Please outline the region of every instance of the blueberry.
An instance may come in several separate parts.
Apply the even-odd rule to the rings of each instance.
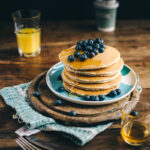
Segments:
[[[58,89],[58,92],[64,92],[64,87],[60,86]]]
[[[82,45],[82,41],[78,41],[77,44],[78,45],[82,46],[80,45]]]
[[[34,96],[39,98],[40,97],[40,93],[38,91],[34,91],[33,96],[34,94]]]
[[[94,48],[93,51],[95,54],[96,56],[99,52],[98,49]]]
[[[96,38],[95,41],[95,43],[97,43],[101,44],[102,42],[103,41],[99,38]]]
[[[78,51],[82,50],[81,49],[81,45],[76,45],[75,49]]]
[[[72,116],[76,116],[76,112],[74,111],[70,111],[70,115]]]
[[[105,44],[100,44],[101,49],[102,48],[105,48],[106,47]]]
[[[84,95],[83,98],[83,100],[90,100],[90,96],[88,95]]]
[[[108,95],[108,96],[113,97],[117,96],[117,92],[114,90],[112,90]]]
[[[81,56],[80,54],[80,59],[81,61],[85,61],[87,59],[87,55],[86,54],[82,54]]]
[[[92,46],[86,46],[86,51],[92,51],[93,50]]]
[[[99,53],[103,53],[104,52],[104,48],[99,48]]]
[[[93,45],[94,41],[92,39],[88,39],[88,43],[89,45]]]
[[[84,55],[85,53],[88,57],[89,56],[89,52],[88,51],[84,51]]]
[[[104,42],[101,38],[101,44],[104,44]]]
[[[121,94],[121,90],[120,89],[116,89],[117,95],[120,95]]]
[[[79,57],[80,53],[81,52],[75,51],[74,53],[74,57]]]
[[[99,47],[101,46],[97,43],[94,43],[93,47],[97,49],[101,48]]]
[[[56,106],[60,106],[62,103],[62,101],[60,100],[56,100],[55,103]]]
[[[98,95],[100,101],[102,101],[106,98],[105,97],[104,95]]]
[[[94,95],[93,95],[90,97],[91,101],[99,101],[99,97]]]
[[[135,116],[139,115],[137,114],[139,113],[135,110],[133,110],[130,114],[130,115]]]
[[[82,43],[81,47],[81,51],[82,49],[83,51],[87,49],[86,48],[87,44],[86,43]]]
[[[97,96],[96,95],[95,101],[99,101],[99,97]]]
[[[96,97],[97,96],[92,95],[91,97],[90,95],[90,100],[93,101],[95,101]]]
[[[89,42],[85,40],[84,41],[83,39],[82,44],[84,43],[87,44]]]
[[[62,76],[60,74],[58,77],[59,82],[60,81],[62,80]]]
[[[94,52],[90,52],[88,57],[91,58],[92,58],[96,55],[95,54]]]
[[[68,57],[68,61],[71,62],[73,62],[75,58],[74,57],[73,55],[69,55]]]

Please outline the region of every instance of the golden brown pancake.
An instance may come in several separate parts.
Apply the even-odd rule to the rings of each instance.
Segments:
[[[65,69],[73,73],[79,74],[79,75],[94,76],[110,76],[116,74],[118,72],[120,72],[123,67],[124,63],[122,58],[120,58],[117,62],[113,64],[108,67],[96,70],[91,70],[87,71],[83,70],[85,71],[79,70],[74,70],[68,67],[64,67],[67,68]]]
[[[119,85],[115,87],[109,89],[103,90],[92,91],[88,91],[81,89],[76,88],[72,86],[71,86],[64,81],[63,82],[63,86],[69,93],[74,94],[81,96],[88,95],[106,95],[111,91],[117,88],[118,88]]]
[[[75,51],[75,48],[73,47],[69,49],[63,51],[59,54],[59,58],[62,63],[66,66],[74,70],[93,70],[102,68],[107,67],[113,64],[119,60],[120,58],[120,54],[118,50],[112,47],[108,46],[106,46],[105,51],[103,53],[99,53],[99,54],[92,58],[88,58],[88,59],[82,62],[83,61],[80,61],[77,57],[73,62],[69,62],[68,60],[68,56],[71,55],[73,55]]]
[[[74,81],[76,81],[82,83],[103,83],[108,82],[114,79],[118,76],[119,76],[120,72],[119,72],[116,74],[110,76],[102,77],[104,76],[100,77],[99,76],[95,77],[92,77],[86,76],[75,74],[66,70],[65,68],[64,70],[68,77],[72,79]]]
[[[118,86],[119,83],[120,85],[121,77],[122,77],[121,73],[113,80],[105,83],[89,84],[82,83],[76,82],[72,80],[66,75],[65,71],[63,71],[62,75],[63,81],[64,81],[68,84],[70,85],[81,89],[90,91],[101,90],[112,88]]]

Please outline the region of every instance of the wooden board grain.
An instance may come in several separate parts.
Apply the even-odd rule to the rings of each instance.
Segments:
[[[39,112],[49,117],[53,118],[59,122],[60,121],[64,124],[78,126],[90,126],[95,125],[101,122],[112,120],[117,120],[121,118],[122,112],[122,106],[129,101],[132,102],[128,107],[126,111],[131,112],[135,107],[139,100],[140,94],[137,89],[136,87],[133,92],[124,98],[119,101],[116,102],[108,105],[95,106],[79,105],[63,100],[62,99],[62,104],[61,106],[57,106],[55,105],[55,101],[60,98],[54,95],[47,86],[46,81],[46,76],[45,72],[36,77],[32,82],[27,91],[29,102],[34,109]],[[39,91],[40,97],[33,96],[35,91]],[[70,115],[71,110],[76,112],[76,116],[75,117]]]

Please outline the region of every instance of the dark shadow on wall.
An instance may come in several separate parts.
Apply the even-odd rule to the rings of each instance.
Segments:
[[[42,20],[90,20],[95,18],[95,13],[93,4],[94,0],[42,0],[15,0],[6,0],[1,2],[0,9],[0,21],[9,21],[12,19],[11,16],[12,12],[19,9],[30,9],[32,8],[40,10],[42,13]],[[148,0],[119,0],[120,4],[120,6],[118,10],[118,19],[150,19],[150,11],[149,7],[150,5],[150,1]]]

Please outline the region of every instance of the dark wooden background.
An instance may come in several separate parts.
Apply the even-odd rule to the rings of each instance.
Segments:
[[[5,1],[1,1],[0,8],[0,21],[11,21],[11,13],[16,10],[21,9],[27,9],[32,8],[40,10],[42,13],[42,20],[48,20],[46,21],[57,20],[90,20],[95,18],[95,13],[94,6],[93,4],[94,0],[43,0],[45,1],[39,0],[3,0]],[[118,10],[118,16],[117,14],[118,19],[150,19],[150,11],[149,7],[150,5],[150,1],[148,0],[118,0],[120,4],[120,6]]]
[[[140,84],[143,89],[140,100],[143,103],[137,106],[136,109],[139,113],[144,112],[150,113],[149,105],[150,101],[149,97],[150,93],[150,20],[141,20],[135,21],[131,20],[127,20],[119,21],[118,19],[117,26],[115,31],[111,33],[106,33],[98,32],[95,27],[95,21],[66,21],[42,22],[42,49],[41,54],[36,57],[32,58],[27,58],[19,57],[17,51],[17,47],[16,38],[13,32],[13,24],[5,23],[0,23],[0,89],[6,87],[28,82],[30,81],[39,74],[49,69],[53,65],[59,61],[58,55],[62,49],[68,48],[76,43],[77,41],[87,39],[90,37],[93,38],[100,37],[104,39],[106,44],[115,47],[120,51],[121,55],[125,62],[127,64],[134,69],[136,73],[140,76]],[[108,129],[94,138],[93,140],[82,147],[77,146],[67,139],[62,137],[60,134],[49,132],[41,132],[38,134],[36,136],[56,144],[60,145],[65,148],[69,150],[150,150],[150,136],[147,144],[137,147],[130,146],[125,143],[121,137],[120,132],[120,121],[115,123]],[[15,112],[2,103],[0,98],[0,150],[20,150],[17,145],[15,141],[16,137],[15,130],[24,125],[18,123],[17,120],[13,120],[12,116]]]

